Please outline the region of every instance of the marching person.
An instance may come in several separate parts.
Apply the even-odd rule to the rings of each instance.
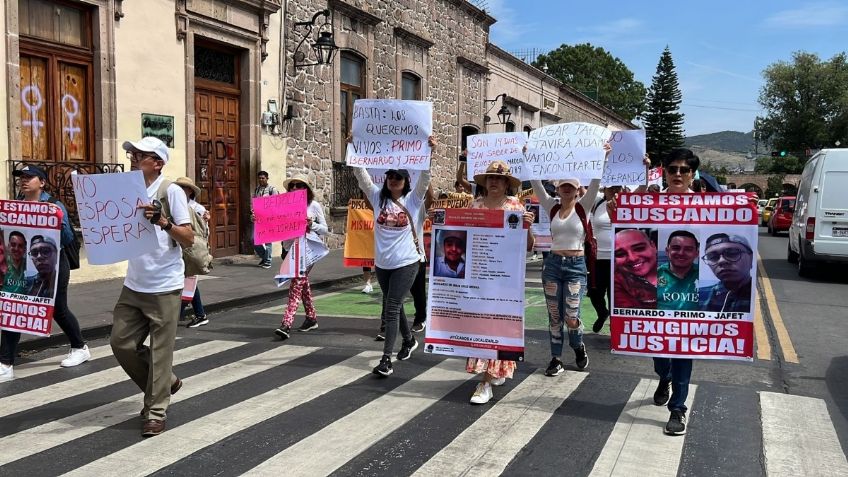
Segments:
[[[36,252],[36,257],[41,257],[54,266],[58,255],[59,270],[55,296],[53,321],[58,324],[70,341],[71,347],[67,357],[59,364],[63,367],[73,367],[88,361],[91,357],[90,352],[82,336],[78,320],[69,308],[67,303],[70,274],[70,265],[64,253],[59,253],[62,248],[38,235],[31,239],[30,253]],[[47,177],[42,169],[33,165],[25,165],[22,169],[16,170],[12,173],[19,181],[22,200],[36,202],[53,202],[63,211],[62,224],[60,236],[61,247],[74,241],[74,234],[65,205],[60,201],[52,198],[44,189]],[[20,333],[3,330],[0,334],[0,382],[8,381],[14,378],[13,367],[17,353],[17,348],[20,338]],[[20,284],[19,275],[5,274],[3,290],[25,293],[32,288],[34,281],[26,281]],[[26,251],[26,241],[24,236],[12,233],[10,237],[10,245],[13,241]],[[20,252],[12,250],[12,263],[15,264],[15,255]],[[20,268],[22,274],[26,258],[22,260]],[[34,263],[38,267],[42,260]]]
[[[416,230],[417,225],[424,222],[420,217],[430,180],[430,170],[422,170],[415,190],[411,189],[410,173],[404,169],[391,169],[386,172],[386,179],[381,188],[376,186],[364,168],[354,166],[353,171],[359,186],[371,204],[374,214],[375,268],[378,282],[383,294],[383,305],[381,317],[385,330],[385,338],[381,362],[372,370],[376,374],[385,378],[393,373],[391,359],[398,331],[402,337],[402,345],[396,359],[403,361],[410,358],[413,351],[417,349],[418,343],[411,330],[403,306],[404,296],[409,292],[420,269],[420,264],[424,259],[422,230]],[[431,149],[436,146],[432,135],[429,140]]]
[[[583,370],[589,365],[589,359],[583,339],[583,324],[580,318],[580,306],[586,289],[588,276],[585,242],[592,239],[593,235],[587,212],[595,201],[599,189],[600,179],[591,180],[587,191],[582,194],[579,180],[572,178],[559,180],[554,183],[559,201],[549,196],[540,180],[530,181],[541,206],[549,212],[552,241],[551,252],[543,261],[542,279],[549,318],[549,331],[552,359],[544,374],[557,377],[565,371],[561,358],[564,339],[563,332],[567,329],[569,345],[574,350],[577,369]],[[607,157],[611,151],[610,144],[605,144],[604,149]]]
[[[521,181],[512,175],[508,164],[501,161],[495,161],[487,167],[486,172],[474,176],[475,184],[485,187],[485,193],[473,201],[469,208],[484,209],[497,209],[523,212],[525,221],[528,226],[527,233],[527,249],[532,250],[534,239],[529,225],[533,223],[534,217],[533,213],[526,211],[523,202],[514,195],[521,186]],[[502,386],[507,378],[512,378],[516,367],[516,361],[475,358],[468,358],[466,364],[466,372],[482,375],[482,380],[477,386],[470,400],[471,404],[484,404],[490,401],[493,396],[492,386]]]
[[[591,282],[588,290],[588,294],[597,316],[592,328],[594,333],[599,333],[610,316],[609,309],[612,305],[611,296],[611,262],[610,257],[612,249],[611,239],[612,231],[611,220],[607,204],[614,199],[616,195],[625,189],[621,186],[610,186],[604,188],[602,198],[592,206],[591,221],[594,236],[597,242],[597,258],[595,268],[595,277]]]
[[[201,192],[200,188],[195,184],[193,180],[187,177],[180,177],[175,182],[186,193],[189,208],[196,214],[200,220],[207,224],[210,218],[210,215],[206,208],[197,202],[196,199]],[[201,296],[199,289],[199,284],[195,284],[195,291],[191,303],[194,314],[193,318],[187,325],[188,328],[196,328],[208,324],[209,321],[202,303]],[[180,315],[181,319],[184,314],[187,303],[186,301],[181,301]]]
[[[269,174],[265,171],[259,171],[257,174],[257,184],[252,196],[254,198],[279,194],[275,187],[268,184]],[[270,269],[272,260],[272,243],[254,244],[254,250],[260,258],[259,266],[265,269]],[[251,206],[251,221],[256,220]]]
[[[187,196],[179,186],[173,183],[163,188],[162,169],[169,159],[168,148],[159,138],[145,137],[137,142],[124,141],[123,146],[131,163],[131,169],[143,172],[149,203],[139,206],[155,232],[158,245],[155,250],[129,260],[127,273],[121,293],[113,313],[113,325],[110,342],[115,357],[127,374],[144,393],[142,437],[149,437],[161,434],[165,429],[166,412],[172,395],[182,387],[182,381],[172,374],[173,355],[184,277],[183,247],[190,247],[194,241]],[[161,200],[167,201],[169,216],[161,206]],[[150,347],[143,344],[149,335]]]
[[[317,317],[312,298],[311,288],[308,276],[310,270],[306,270],[306,276],[293,278],[290,283],[287,306],[280,327],[273,332],[283,340],[289,339],[294,316],[298,307],[299,301],[303,301],[306,317],[298,331],[306,332],[318,328]],[[307,196],[307,224],[306,239],[316,241],[321,241],[321,237],[329,232],[322,205],[314,199],[314,193],[305,175],[296,175],[285,182],[284,186],[288,193],[305,188]],[[296,239],[283,241],[284,257]]]

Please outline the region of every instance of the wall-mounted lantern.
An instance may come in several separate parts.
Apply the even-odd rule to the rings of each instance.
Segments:
[[[330,10],[326,9],[315,13],[310,21],[294,22],[294,33],[301,36],[294,53],[294,68],[300,68],[318,65],[331,64],[335,53],[338,49],[334,41],[334,35],[331,14]],[[325,20],[315,29],[316,23],[322,15]],[[314,31],[316,35],[312,36]]]

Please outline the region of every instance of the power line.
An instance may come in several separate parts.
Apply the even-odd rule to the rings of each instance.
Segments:
[[[716,106],[706,105],[700,105],[689,103],[683,103],[684,106],[691,107],[701,108],[706,109],[729,110],[734,111],[757,112],[763,111],[763,109],[753,109],[733,108]]]

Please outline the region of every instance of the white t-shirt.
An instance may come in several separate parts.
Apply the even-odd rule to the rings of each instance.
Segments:
[[[206,214],[207,210],[205,207],[198,203],[193,199],[188,199],[188,204],[191,209],[201,218]]]
[[[585,232],[576,210],[572,209],[567,217],[561,219],[559,210],[551,219],[550,225],[552,237],[552,250],[584,250]],[[558,199],[549,196],[540,180],[532,180],[531,183],[535,194],[541,206],[549,213],[558,202]],[[578,201],[583,208],[588,218],[595,198],[599,189],[600,179],[593,179],[589,184],[587,192]],[[598,234],[593,229],[593,234]]]
[[[182,289],[184,282],[184,264],[182,258],[182,249],[168,234],[155,224],[153,228],[157,236],[159,246],[155,251],[130,259],[128,263],[128,269],[124,284],[127,288],[140,293],[155,293],[168,292]],[[190,211],[184,191],[177,185],[172,183],[167,190],[167,197],[172,221],[178,225],[190,224]],[[163,177],[161,176],[147,188],[148,201],[155,199]]]
[[[612,226],[605,201],[597,206],[591,217],[591,221],[593,229],[593,233],[597,243],[599,259],[609,259],[612,245],[611,241],[612,231]]]

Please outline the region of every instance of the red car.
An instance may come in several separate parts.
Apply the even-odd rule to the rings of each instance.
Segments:
[[[793,196],[780,197],[774,207],[774,210],[767,225],[769,234],[775,236],[780,232],[788,232],[791,224],[795,206],[795,197]]]

